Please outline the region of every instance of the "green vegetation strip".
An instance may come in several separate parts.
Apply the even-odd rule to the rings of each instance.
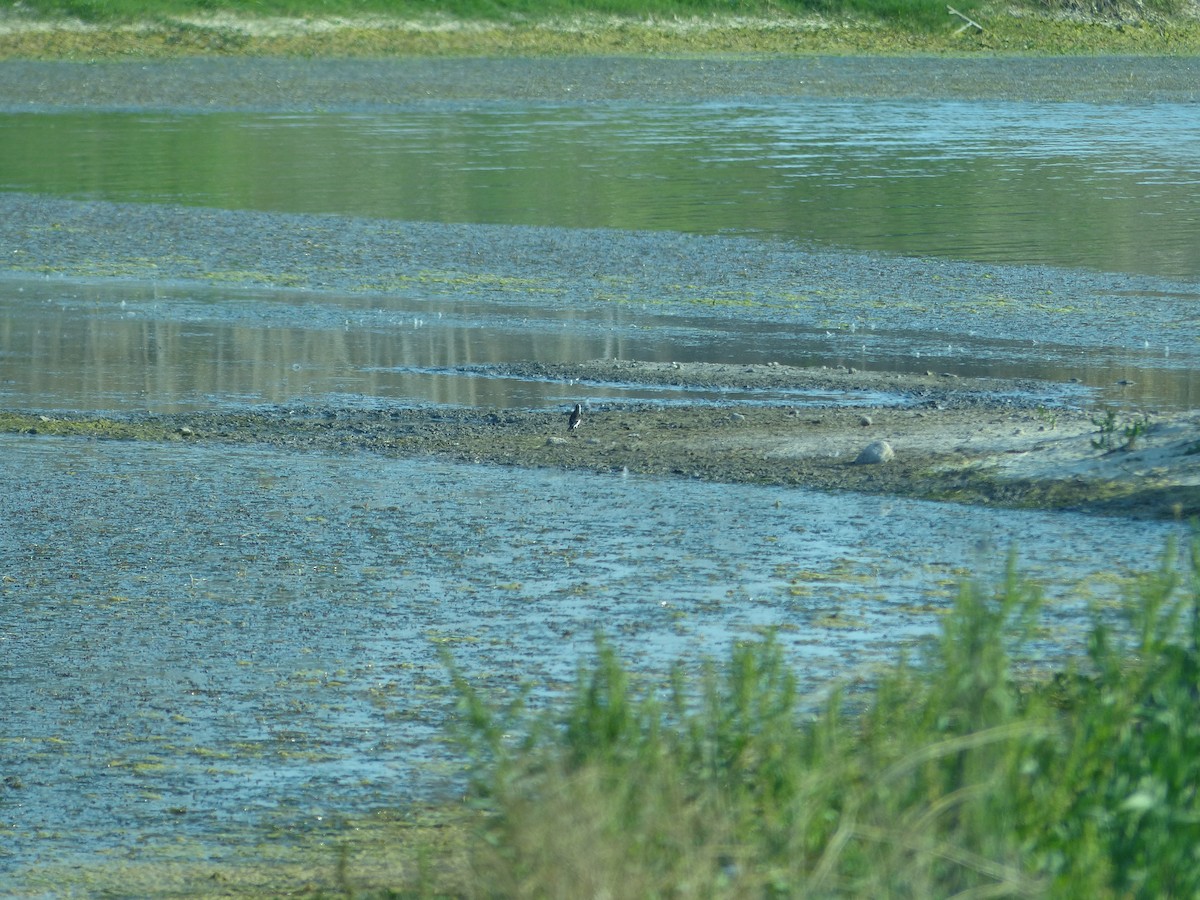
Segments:
[[[395,56],[543,56],[629,54],[642,55],[731,53],[752,54],[873,53],[1191,54],[1200,50],[1200,27],[1189,4],[1167,0],[1154,4],[1109,3],[1086,17],[1064,4],[984,5],[965,1],[953,7],[966,18],[952,14],[941,0],[848,0],[814,3],[626,2],[588,3],[449,3],[295,3],[215,4],[170,0],[105,0],[34,0],[0,17],[0,58],[162,58],[206,55],[368,57]]]
[[[183,436],[178,428],[151,422],[140,422],[103,418],[75,417],[53,417],[31,413],[0,411],[0,433],[32,435],[77,436],[97,438],[136,440],[159,440],[178,439]]]

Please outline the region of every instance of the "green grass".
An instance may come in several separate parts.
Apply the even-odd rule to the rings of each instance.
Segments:
[[[945,4],[936,0],[240,0],[50,0],[25,0],[24,7],[46,17],[66,15],[94,22],[123,21],[227,12],[251,16],[349,16],[382,15],[410,19],[444,16],[458,19],[494,21],[588,15],[665,18],[699,16],[739,16],[764,17],[854,14],[891,21],[931,23],[945,21]],[[976,7],[976,0],[963,0],[957,7],[966,10]]]
[[[1038,0],[956,0],[954,7],[984,24],[984,31],[962,30],[963,21],[948,14],[945,0],[547,0],[188,0],[26,0],[0,17],[14,27],[0,35],[0,57],[53,59],[158,58],[240,55],[296,57],[342,57],[632,55],[736,53],[766,54],[853,53],[1153,54],[1190,55],[1200,52],[1200,25],[1194,14],[1198,0]],[[341,18],[337,28],[305,28],[303,22]],[[49,29],[19,27],[30,18],[57,26]],[[81,30],[73,25],[78,18],[93,27]],[[412,27],[433,21],[447,28]],[[285,28],[271,16],[291,19]]]
[[[1199,532],[1184,566],[1172,545],[1157,568],[1134,580],[1118,611],[1096,612],[1083,658],[1052,675],[1029,672],[1018,661],[1044,602],[1037,585],[1010,572],[999,586],[964,583],[939,635],[912,664],[896,663],[866,694],[836,694],[813,715],[776,638],[746,642],[693,678],[680,668],[658,694],[646,688],[605,640],[562,702],[535,711],[522,698],[497,706],[450,665],[461,710],[454,736],[472,773],[466,802],[372,813],[292,847],[270,836],[232,865],[172,849],[163,859],[113,860],[112,865],[47,867],[29,882],[49,893],[85,892],[90,896],[280,896],[298,891],[329,897],[883,897],[1200,897],[1200,559]]]
[[[472,21],[513,22],[611,15],[635,20],[701,17],[745,17],[765,19],[824,17],[831,20],[864,20],[921,31],[961,26],[961,20],[948,18],[945,0],[22,0],[21,9],[26,14],[48,18],[67,16],[98,23],[154,21],[166,18],[224,14],[251,17],[348,17],[381,16],[407,20],[422,20],[434,17]],[[1086,13],[1106,18],[1179,16],[1187,0],[1097,0],[1083,7],[1075,0],[1023,0],[1015,5],[1033,13],[1053,12]],[[969,15],[983,8],[983,0],[955,0],[955,8]]]
[[[190,16],[220,12],[249,16],[354,16],[377,15],[416,20],[433,16],[470,20],[495,21],[595,15],[646,18],[737,16],[770,18],[821,15],[836,18],[848,15],[923,27],[946,23],[946,4],[941,0],[22,0],[22,11],[44,17],[70,16],[93,22],[148,20],[172,16]],[[1060,10],[1118,17],[1131,11],[1176,16],[1185,8],[1185,0],[1147,0],[1124,3],[1120,0],[1094,0],[1086,5],[1073,0],[1027,0],[1016,5],[1032,10]],[[957,0],[954,7],[968,13],[981,7],[981,0]]]
[[[723,666],[710,665],[697,685],[679,671],[663,696],[641,689],[608,643],[599,640],[597,662],[581,671],[571,700],[550,711],[532,712],[521,701],[497,708],[455,673],[461,704],[460,742],[473,764],[473,795],[489,819],[475,851],[475,883],[485,896],[1065,896],[1196,896],[1200,891],[1200,716],[1200,546],[1195,540],[1188,572],[1179,572],[1172,547],[1160,568],[1142,577],[1123,605],[1123,628],[1095,619],[1084,661],[1050,679],[1022,676],[1014,662],[1043,601],[1037,588],[1014,573],[999,587],[965,584],[938,640],[917,665],[898,664],[853,712],[840,694],[815,719],[802,713],[796,678],[774,638],[738,646]]]

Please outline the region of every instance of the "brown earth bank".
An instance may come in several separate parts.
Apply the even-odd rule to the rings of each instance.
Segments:
[[[378,407],[369,410],[300,405],[248,412],[213,411],[168,415],[142,414],[119,419],[53,416],[22,412],[0,413],[0,431],[30,435],[67,434],[104,438],[239,443],[324,452],[437,455],[472,462],[796,486],[826,491],[854,491],[986,505],[1073,510],[1141,518],[1187,518],[1200,515],[1200,412],[1102,419],[1074,408],[1041,406],[1024,393],[1028,386],[1017,382],[963,379],[937,373],[909,374],[762,365],[742,366],[600,360],[577,366],[508,366],[504,373],[565,380],[835,391],[877,391],[881,402],[870,406],[820,405],[767,405],[602,403],[585,406],[581,427],[568,431],[566,409],[541,410]],[[860,457],[871,445],[889,459],[871,463]]]

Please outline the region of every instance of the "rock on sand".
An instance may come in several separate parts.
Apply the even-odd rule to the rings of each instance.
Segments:
[[[855,465],[884,463],[894,458],[894,450],[887,441],[879,440],[870,443],[862,450],[854,461]]]

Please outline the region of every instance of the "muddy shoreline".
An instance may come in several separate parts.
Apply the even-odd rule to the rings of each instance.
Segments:
[[[1147,56],[1098,55],[1077,57],[801,55],[724,54],[644,57],[616,54],[515,57],[483,56],[449,59],[433,57],[360,58],[330,57],[296,59],[246,56],[169,59],[121,58],[88,64],[62,59],[5,59],[0,45],[0,108],[21,112],[55,109],[258,111],[391,110],[460,102],[645,103],[733,102],[766,97],[834,99],[1129,103],[1194,103],[1200,100],[1200,59],[1193,55]]]
[[[313,393],[273,405],[233,406],[226,393],[195,391],[201,410],[113,412],[105,393],[53,407],[47,391],[26,391],[0,419],[13,455],[8,496],[22,567],[4,587],[22,622],[10,629],[24,782],[16,798],[32,815],[14,831],[26,890],[213,893],[343,889],[346,860],[357,884],[395,885],[421,812],[411,791],[442,774],[421,751],[450,713],[436,650],[447,647],[502,691],[521,677],[561,686],[598,627],[610,629],[649,672],[664,654],[776,626],[794,649],[813,654],[805,678],[850,677],[865,691],[872,651],[932,629],[975,540],[1002,518],[1050,570],[1097,558],[1110,576],[1126,572],[1125,557],[1151,558],[1140,539],[1175,527],[1128,520],[1200,516],[1200,413],[1179,403],[1160,413],[1120,404],[1109,427],[1085,401],[1140,402],[1125,375],[1149,385],[1164,368],[1091,374],[1084,351],[1122,353],[1168,333],[1176,343],[1169,374],[1195,366],[1194,322],[1162,279],[806,251],[714,237],[431,224],[5,195],[1,228],[14,293],[39,280],[66,296],[57,315],[105,325],[125,316],[168,334],[242,322],[253,336],[301,321],[314,342],[339,334],[349,314],[387,296],[405,313],[478,297],[505,311],[551,301],[565,308],[774,323],[793,341],[814,330],[829,337],[819,366],[697,362],[599,358],[580,363],[488,362],[450,367],[465,378],[555,383],[561,389],[537,406],[422,405],[413,393]],[[454,88],[446,66],[417,66],[398,90],[387,65],[347,69],[249,62],[157,67],[139,60],[90,68],[12,64],[0,103],[142,108],[162,101],[275,109],[334,99],[355,73],[372,75],[347,105],[397,102],[417,83]],[[928,354],[907,370],[901,354],[868,371],[844,337],[920,328],[950,340],[1053,334],[1072,343],[1021,350],[1014,379],[968,377]],[[631,91],[612,78],[560,80],[548,61],[527,82],[493,79],[505,89]],[[825,62],[822,90],[849,92],[864,69],[883,82],[896,65]],[[597,398],[596,386],[673,387],[668,403]],[[685,93],[690,83],[646,62],[637,91]],[[1118,519],[1089,518],[987,515],[986,506],[1077,510]],[[1054,610],[1041,646],[1076,635],[1068,604]],[[74,288],[93,283],[130,287],[127,307]],[[354,327],[393,342],[408,324],[384,318]],[[346,834],[354,847],[325,881],[321,866]],[[1167,65],[1170,91],[1193,91],[1186,63]],[[270,316],[250,298],[257,290],[288,293]],[[894,458],[856,465],[864,447],[886,441]],[[1095,91],[1126,96],[1110,60]],[[738,393],[740,402],[691,400],[690,388]],[[568,432],[565,398],[586,403],[581,428]],[[1015,77],[1020,65],[973,68],[971,92],[1000,67]],[[1069,298],[1017,309],[995,297]],[[473,91],[504,66],[471,65]],[[727,535],[692,526],[703,517],[732,523]],[[800,289],[822,299],[797,311],[789,298]],[[1037,91],[1053,88],[1053,66],[1038,66]],[[743,490],[738,484],[778,485],[824,492]],[[795,67],[795,91],[808,90],[809,67]],[[949,501],[920,509],[889,496]],[[163,399],[152,392],[122,394],[151,407]],[[696,89],[748,81],[719,74]],[[205,307],[203,288],[215,284],[225,295]],[[424,365],[427,361],[397,355],[381,365]],[[780,400],[786,391],[814,391],[813,399]],[[446,846],[441,819],[429,829]]]
[[[1144,416],[1105,425],[1079,409],[1043,406],[1027,392],[1031,385],[994,379],[962,379],[946,374],[867,373],[846,369],[799,369],[783,366],[735,366],[598,360],[582,365],[507,367],[506,371],[578,381],[584,393],[589,379],[638,379],[643,383],[886,391],[894,403],[867,407],[612,403],[588,404],[579,430],[568,432],[566,410],[415,408],[385,405],[367,410],[318,405],[297,405],[233,413],[138,414],[119,418],[0,412],[0,431],[30,435],[73,434],[88,438],[252,444],[297,451],[437,456],[468,462],[803,487],[823,491],[851,491],[1005,507],[1061,509],[1138,518],[1188,518],[1200,514],[1200,414]],[[882,464],[857,462],[864,447],[885,441],[895,455]]]

